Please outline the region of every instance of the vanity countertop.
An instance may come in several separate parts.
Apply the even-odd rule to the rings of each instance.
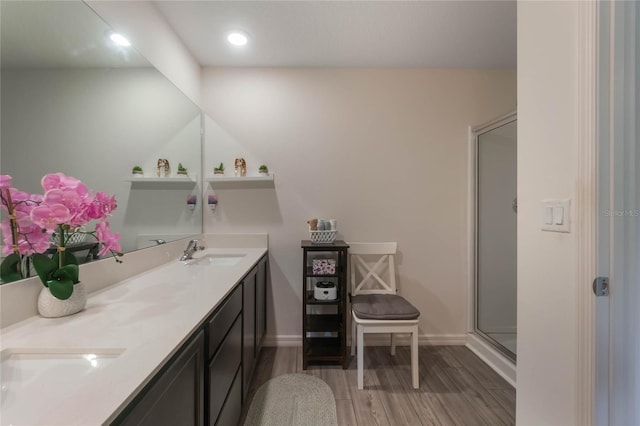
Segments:
[[[110,423],[230,292],[266,252],[267,248],[215,248],[195,253],[193,261],[181,262],[174,260],[90,295],[85,310],[72,316],[54,319],[33,317],[2,330],[0,346],[2,352],[0,425],[97,425]]]

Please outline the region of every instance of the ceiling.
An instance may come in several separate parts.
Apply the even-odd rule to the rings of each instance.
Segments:
[[[472,1],[406,1],[398,0],[376,1],[277,1],[273,0],[251,1],[189,1],[155,0],[155,5],[201,65],[219,67],[356,67],[503,68],[516,68],[516,1]],[[228,45],[225,35],[232,30],[242,30],[250,36],[249,44],[241,48]]]

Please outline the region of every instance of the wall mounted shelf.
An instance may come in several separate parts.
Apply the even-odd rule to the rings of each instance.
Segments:
[[[197,176],[195,175],[190,175],[186,176],[173,176],[167,177],[147,176],[137,177],[131,176],[127,176],[124,180],[127,182],[138,183],[136,182],[145,183],[169,183],[167,182],[176,183],[195,183]]]
[[[231,176],[209,177],[205,178],[205,181],[210,182],[267,182],[274,181],[274,175],[270,174],[266,176]]]
[[[211,187],[218,189],[266,189],[274,187],[274,174],[270,174],[267,176],[246,176],[242,177],[232,176],[206,177],[205,181],[209,183]]]

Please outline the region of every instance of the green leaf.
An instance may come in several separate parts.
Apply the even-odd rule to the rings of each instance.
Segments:
[[[63,260],[64,260],[63,265],[63,266],[68,265],[78,265],[78,261],[74,254],[70,252],[65,252]],[[60,252],[57,252],[53,255],[52,259],[53,261],[56,265],[57,267],[59,260],[58,261]]]
[[[57,275],[56,279],[48,280],[48,286],[50,291],[53,296],[61,300],[66,300],[72,295],[73,291],[73,282],[71,278],[65,271],[61,270],[57,270],[53,275]]]
[[[40,253],[37,253],[32,256],[32,262],[35,269],[39,277],[44,285],[48,287],[48,283],[53,273],[53,272],[57,270],[57,263],[45,255]]]
[[[71,264],[67,265],[66,265],[54,272],[53,276],[56,277],[56,273],[59,271],[63,271],[67,274],[74,284],[79,282],[79,269],[78,265]]]
[[[0,278],[5,282],[10,282],[18,280],[23,278],[20,269],[21,259],[19,255],[15,253],[12,253],[5,258],[0,265]]]

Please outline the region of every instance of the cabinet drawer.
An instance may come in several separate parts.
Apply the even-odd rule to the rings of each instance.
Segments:
[[[197,335],[158,376],[154,379],[141,396],[130,405],[128,413],[120,416],[112,425],[139,426],[172,426],[176,425],[193,426],[204,426],[204,335],[201,330]]]
[[[241,368],[237,372],[232,386],[216,424],[218,426],[223,426],[238,425],[242,411],[242,377]]]
[[[208,323],[209,340],[208,345],[208,352],[209,356],[213,356],[217,350],[228,331],[236,319],[242,308],[242,290],[241,286],[238,286],[231,295],[218,310],[213,317]]]
[[[240,317],[238,317],[209,365],[209,424],[215,424],[225,400],[226,399],[240,365],[242,357],[242,322]]]

